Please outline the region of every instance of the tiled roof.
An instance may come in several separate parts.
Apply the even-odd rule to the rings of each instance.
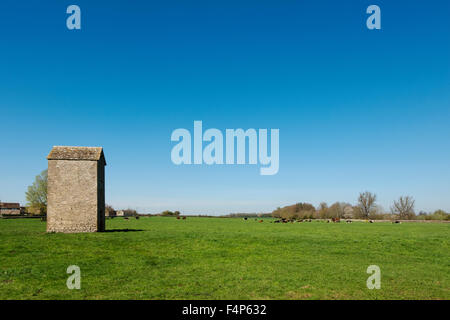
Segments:
[[[104,156],[102,147],[85,147],[63,146],[54,146],[47,157],[48,160],[81,160],[98,161],[102,160],[106,163]]]
[[[20,209],[20,204],[18,203],[8,203],[0,202],[0,208],[7,209]]]

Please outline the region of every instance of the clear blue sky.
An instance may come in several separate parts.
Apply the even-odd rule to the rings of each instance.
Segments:
[[[377,193],[380,203],[387,211],[393,200],[401,195],[412,195],[416,200],[416,210],[450,209],[450,1],[318,1],[314,0],[202,1],[33,1],[1,0],[0,8],[0,200],[25,202],[24,192],[36,175],[47,167],[46,156],[53,145],[103,146],[108,164],[106,168],[106,201],[118,207],[132,207],[146,213],[169,209],[189,213],[268,212],[279,206],[300,202],[312,203],[342,201],[355,203],[359,192],[367,190]],[[202,120],[204,128],[280,128],[280,171],[274,176],[259,176],[259,166],[175,166],[170,160],[171,132],[177,128],[193,129],[193,120]],[[66,7],[71,4],[80,5],[82,13],[82,31],[69,31],[66,27]],[[366,9],[372,3],[381,7],[382,29],[370,31],[366,27]]]

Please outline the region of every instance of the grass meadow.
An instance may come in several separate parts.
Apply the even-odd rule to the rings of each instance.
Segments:
[[[45,223],[35,219],[0,219],[0,299],[450,299],[450,256],[449,247],[450,223],[405,223],[401,224],[356,222],[351,224],[321,222],[276,224],[265,218],[263,223],[235,218],[188,218],[184,221],[166,217],[142,217],[138,220],[118,218],[107,220],[106,225],[108,232],[83,234],[46,234]],[[81,267],[81,290],[69,290],[66,285],[67,275],[66,270],[70,264]],[[369,265],[378,265],[381,269],[381,289],[369,290],[366,286],[367,275],[366,270]]]

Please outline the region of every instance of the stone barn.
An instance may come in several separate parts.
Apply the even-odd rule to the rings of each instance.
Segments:
[[[21,208],[19,203],[4,203],[0,202],[0,216],[5,215],[20,215],[21,213]]]
[[[104,231],[105,227],[105,173],[104,168],[106,165],[102,147],[77,147],[55,146],[48,155],[48,183],[47,200],[48,204],[47,211],[47,232],[60,232],[67,233]]]

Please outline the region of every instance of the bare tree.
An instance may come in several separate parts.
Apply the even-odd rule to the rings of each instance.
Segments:
[[[343,202],[337,202],[335,203],[329,207],[328,211],[330,219],[331,218],[343,218],[346,212],[346,209],[349,205],[351,208],[351,205],[347,203]]]
[[[398,215],[400,219],[407,219],[411,218],[415,215],[414,210],[415,201],[412,197],[408,196],[401,196],[398,201],[394,201],[394,203],[392,207],[391,208],[392,213]]]
[[[368,218],[371,212],[375,207],[376,198],[376,194],[367,191],[359,194],[358,201],[358,206],[364,218]]]
[[[326,202],[321,202],[317,210],[317,213],[318,217],[322,219],[327,218],[328,214],[328,206]]]

